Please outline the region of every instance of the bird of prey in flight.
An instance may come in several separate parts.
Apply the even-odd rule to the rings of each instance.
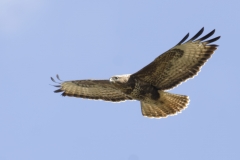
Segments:
[[[175,46],[159,56],[149,64],[135,73],[131,74],[117,75],[113,76],[108,80],[94,80],[90,79],[86,80],[76,80],[59,82],[59,85],[54,86],[60,88],[54,91],[56,93],[61,91],[63,96],[67,96],[74,97],[115,102],[130,100],[136,100],[140,101],[142,114],[147,117],[154,118],[159,118],[166,117],[170,115],[175,115],[187,107],[189,100],[189,96],[170,93],[165,91],[173,88],[190,78],[194,77],[200,70],[200,69],[211,56],[217,48],[219,46],[211,43],[217,41],[221,36],[206,40],[214,34],[215,30],[198,39],[197,38],[203,33],[204,29],[203,27],[198,33],[188,40],[189,34],[188,34]],[[52,81],[57,82],[51,77]],[[61,81],[58,75],[57,78]]]

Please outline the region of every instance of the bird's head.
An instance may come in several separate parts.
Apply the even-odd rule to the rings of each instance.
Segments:
[[[116,75],[112,77],[109,79],[110,83],[117,84],[123,84],[127,83],[128,80],[130,76],[130,74],[126,74],[124,75]]]

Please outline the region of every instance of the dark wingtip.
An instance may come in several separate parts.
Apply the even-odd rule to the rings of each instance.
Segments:
[[[66,93],[64,92],[61,94],[64,98],[66,95]]]
[[[214,34],[215,33],[215,29],[213,30],[209,33],[201,38],[195,41],[202,41],[208,38]]]
[[[213,44],[210,45],[210,46],[218,48],[216,47],[219,47],[219,45]]]
[[[52,77],[50,77],[53,82],[56,83],[61,84],[61,83],[54,81],[56,80]],[[59,77],[58,73],[56,76],[56,78],[60,81],[62,81]]]
[[[62,81],[59,76],[58,73],[56,76],[59,81]]]
[[[193,41],[199,37],[203,32],[204,31],[204,27],[203,27],[199,30],[201,31],[199,31],[189,40],[187,42]]]
[[[212,39],[205,41],[206,42],[203,42],[208,44],[216,41],[221,38],[221,36],[217,36],[219,37],[216,37]]]
[[[187,35],[175,46],[180,45],[189,37],[189,33],[187,33]]]
[[[61,87],[61,85],[56,85],[48,84],[55,87]]]
[[[61,85],[53,85],[51,86],[57,87],[61,87]]]
[[[61,83],[54,81],[56,80],[52,77],[50,77],[53,82],[59,84],[60,84],[60,85],[52,85],[52,86],[60,88],[60,89],[55,90],[54,93],[64,92],[61,88],[61,87]],[[62,81],[59,77],[58,73],[56,76],[56,78],[61,81]]]
[[[64,92],[62,91],[64,90],[59,89],[57,90],[55,90],[54,93]]]
[[[53,79],[55,78],[50,77],[53,82],[58,83]]]
[[[203,26],[199,32],[190,39],[186,42],[185,43],[193,41],[195,42],[198,41],[202,42],[203,40],[207,45],[208,44],[216,41],[219,39],[220,39],[221,36],[219,36],[215,38],[205,41],[204,40],[205,40],[210,37],[214,34],[216,30],[215,29],[211,31],[211,32],[204,36],[198,39],[197,38],[203,33],[204,29],[204,28]],[[176,45],[180,45],[188,38],[189,34],[188,32],[188,34]],[[198,40],[195,40],[196,39]]]

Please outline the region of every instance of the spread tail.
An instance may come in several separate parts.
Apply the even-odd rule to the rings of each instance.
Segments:
[[[189,96],[174,94],[162,91],[159,91],[160,97],[156,104],[152,103],[146,103],[141,101],[141,108],[143,116],[145,116],[151,118],[159,118],[166,117],[170,115],[175,115],[182,111],[182,110],[186,108],[189,102]]]

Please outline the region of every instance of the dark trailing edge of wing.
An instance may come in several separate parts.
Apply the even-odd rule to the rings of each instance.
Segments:
[[[184,43],[195,41],[193,40],[197,41],[201,41],[199,42],[203,41],[207,44],[217,41],[220,37],[220,36],[214,38],[206,41],[203,40],[205,40],[210,37],[215,33],[215,29],[211,31],[211,32],[204,36],[198,39],[197,38],[203,33],[204,29],[204,26],[200,31],[196,32],[198,33],[196,34],[190,39],[186,42]],[[188,34],[175,46],[180,45],[189,37],[189,32]],[[213,44],[210,46],[216,46],[216,47],[219,45],[215,45]],[[198,40],[195,40],[196,39]]]

